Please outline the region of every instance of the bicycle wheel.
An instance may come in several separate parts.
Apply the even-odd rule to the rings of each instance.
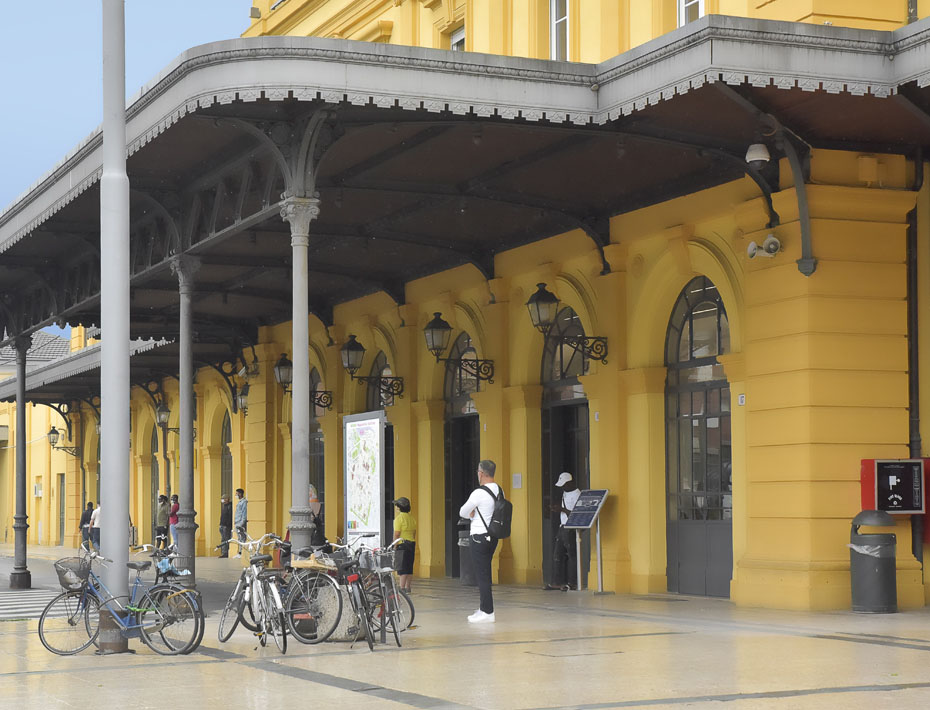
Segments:
[[[90,627],[87,622],[88,612],[92,604],[94,609],[93,616],[98,617],[99,600],[85,590],[64,592],[53,599],[44,609],[39,620],[38,631],[41,642],[50,651],[59,655],[73,655],[89,647],[99,631],[99,625],[95,626],[93,637],[89,633]]]
[[[257,579],[251,586],[251,592],[249,602],[245,605],[252,611],[254,611],[254,617],[257,628],[254,633],[258,636],[260,645],[263,647],[267,644],[267,635],[266,620],[267,616],[265,606],[264,596],[261,592]]]
[[[286,653],[287,645],[286,627],[285,616],[280,602],[276,597],[275,592],[271,589],[271,585],[275,584],[274,580],[270,580],[264,584],[266,616],[266,632],[271,636],[279,650],[282,654]]]
[[[342,596],[335,580],[327,574],[315,573],[299,576],[292,581],[285,605],[285,616],[291,635],[302,643],[309,644],[320,643],[329,637],[338,625],[341,617],[343,606]]]
[[[401,648],[401,642],[399,636],[399,627],[400,621],[399,616],[398,601],[399,595],[393,580],[393,576],[389,576],[386,580],[382,577],[380,586],[382,593],[383,602],[381,606],[381,613],[382,623],[387,623],[389,628],[394,636],[396,645]]]
[[[175,583],[165,583],[160,585],[156,585],[149,589],[149,594],[156,602],[160,602],[175,594],[182,594],[186,596],[194,611],[195,632],[188,646],[178,653],[187,655],[200,646],[203,637],[205,628],[205,618],[200,592],[187,588]],[[173,645],[172,639],[168,638],[163,642],[167,645]]]
[[[350,585],[350,598],[352,599],[356,614],[359,621],[360,629],[363,633],[370,650],[373,650],[374,638],[370,623],[370,613],[367,600],[364,589],[359,582],[355,582]]]
[[[218,640],[225,643],[231,636],[240,622],[241,610],[244,603],[244,599],[243,594],[244,588],[242,579],[241,578],[225,603],[220,619],[218,631]]]
[[[243,602],[239,609],[239,619],[244,628],[254,633],[260,632],[262,627],[259,622],[258,615],[256,612],[257,605],[252,597],[251,589],[247,589],[243,597]]]
[[[408,592],[402,589],[396,589],[397,594],[396,601],[396,609],[398,624],[398,630],[403,631],[411,627],[413,624],[415,613],[414,605]]]
[[[160,655],[177,655],[185,652],[195,643],[198,633],[198,614],[187,590],[152,587],[138,605],[137,619],[141,638],[146,645]]]

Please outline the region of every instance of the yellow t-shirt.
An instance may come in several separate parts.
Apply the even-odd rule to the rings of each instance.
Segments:
[[[410,541],[415,541],[415,536],[417,525],[416,521],[411,513],[398,512],[394,520],[394,531],[399,532],[402,539]]]

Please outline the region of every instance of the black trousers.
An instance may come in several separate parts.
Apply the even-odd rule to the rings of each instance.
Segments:
[[[486,535],[471,535],[471,550],[473,561],[475,578],[479,589],[480,601],[479,610],[489,614],[494,612],[493,598],[491,589],[492,583],[491,565],[493,556],[499,540],[492,538],[488,540]]]
[[[167,535],[168,535],[168,526],[156,526],[155,531],[156,535],[155,548],[167,549],[168,545]],[[157,538],[161,537],[161,539]]]
[[[220,557],[228,557],[228,549],[229,545],[227,541],[231,538],[231,527],[220,525],[219,530],[221,539],[220,552]]]
[[[567,583],[577,587],[577,553],[575,535],[575,530],[559,527],[554,541],[553,560],[553,585],[562,586]]]

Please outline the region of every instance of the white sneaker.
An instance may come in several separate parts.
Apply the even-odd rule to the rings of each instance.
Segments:
[[[480,623],[495,623],[495,615],[493,612],[489,614],[479,611],[480,616],[473,615],[468,618],[468,622],[477,624]]]
[[[241,554],[235,554],[237,555],[233,555],[233,558],[241,558]]]
[[[469,616],[467,618],[469,622],[471,622],[477,619],[483,615],[484,615],[484,611],[483,613],[480,609],[478,610],[477,610]]]

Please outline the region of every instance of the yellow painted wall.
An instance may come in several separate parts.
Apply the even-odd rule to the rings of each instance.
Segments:
[[[549,22],[549,0],[288,0],[271,11],[274,0],[253,0],[253,7],[260,11],[261,18],[252,20],[242,36],[283,35],[333,37],[435,48],[448,50],[450,32],[464,25],[467,51],[550,59]],[[569,19],[569,60],[596,64],[675,29],[678,25],[678,2],[670,0],[571,0]],[[705,13],[889,31],[906,24],[906,2],[877,2],[873,0],[705,0]],[[917,4],[920,19],[930,14],[930,0],[922,0]]]

